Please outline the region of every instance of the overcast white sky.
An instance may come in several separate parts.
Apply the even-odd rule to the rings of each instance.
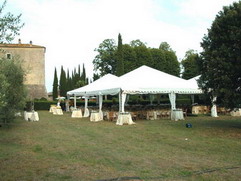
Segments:
[[[28,43],[32,40],[33,44],[47,47],[46,56],[46,87],[48,91],[52,91],[53,76],[55,66],[59,74],[61,65],[63,65],[66,71],[68,67],[71,70],[84,62],[88,76],[92,76],[93,72],[93,67],[92,62],[96,54],[94,50],[104,39],[115,39],[117,43],[118,32],[122,34],[123,43],[128,43],[133,40],[139,39],[150,47],[158,48],[161,42],[167,41],[176,53],[180,61],[183,58],[187,50],[193,49],[201,52],[200,43],[218,12],[221,11],[223,6],[232,4],[235,0],[8,0],[6,11],[10,11],[16,15],[22,12],[22,20],[25,24],[20,36],[16,37],[16,42],[20,37],[23,43]],[[4,0],[0,0],[1,4]]]

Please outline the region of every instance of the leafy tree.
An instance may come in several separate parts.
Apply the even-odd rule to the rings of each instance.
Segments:
[[[55,67],[54,77],[53,86],[53,91],[52,89],[53,95],[53,100],[55,100],[58,96],[58,82],[57,71]]]
[[[0,58],[0,83],[1,81],[0,88],[0,121],[4,123],[8,123],[12,121],[13,121],[14,118],[16,113],[23,109],[25,105],[26,95],[26,90],[23,83],[24,81],[24,72],[18,60],[14,59],[9,60],[9,59],[4,58]]]
[[[135,49],[134,50],[136,55],[136,66],[139,67],[143,65],[146,65],[152,67],[153,65],[152,57],[150,52],[148,48],[145,46],[137,46],[133,48]]]
[[[123,75],[124,74],[124,70],[123,55],[122,40],[121,34],[119,34],[118,37],[118,44],[116,58],[117,67],[116,68],[116,75],[119,76]]]
[[[200,74],[199,71],[198,65],[199,57],[198,53],[197,53],[193,50],[188,50],[186,53],[184,58],[181,63],[183,67],[184,71],[183,70],[182,78],[187,79],[193,78],[194,77]]]
[[[115,57],[116,49],[117,49],[115,41],[112,39],[105,39],[99,46],[95,51],[99,52],[98,53],[93,61],[94,66],[94,70],[100,74],[100,76],[102,76],[109,73],[114,74],[115,74],[116,70],[116,64]]]
[[[125,44],[121,47],[123,47],[123,58],[124,62],[123,60],[124,66],[124,73],[130,72],[131,71],[135,69],[136,67],[137,69],[136,62],[136,51],[135,53],[134,48],[127,44]]]
[[[166,61],[164,51],[156,48],[151,48],[150,51],[152,57],[153,63],[153,68],[154,68],[161,71],[166,72],[167,72],[166,63]]]
[[[169,74],[177,76],[180,76],[180,66],[175,53],[171,48],[169,44],[166,42],[162,42],[159,47],[159,49],[163,51],[165,58],[165,67],[164,71]]]
[[[13,57],[13,59],[0,58],[0,115],[0,121],[6,123],[13,121],[16,113],[24,108],[25,104],[26,95],[26,91],[23,83],[24,81],[24,72],[19,62],[19,60]],[[15,16],[10,12],[3,14],[4,9],[6,6],[7,1],[5,0],[0,8],[0,43],[7,43],[12,41],[17,34],[18,36],[20,30],[24,24],[21,24],[21,15]],[[0,54],[6,54],[2,49]]]
[[[8,43],[12,41],[16,35],[20,35],[19,34],[20,29],[25,25],[21,23],[21,14],[17,16],[15,16],[11,13],[9,12],[5,14],[3,14],[4,9],[6,6],[7,0],[5,0],[0,8],[0,43],[3,43],[8,42]]]
[[[235,2],[229,6],[223,7],[223,10],[218,13],[209,30],[207,35],[205,35],[201,44],[203,48],[201,63],[201,72],[200,85],[206,93],[210,94],[208,95],[218,96],[220,103],[227,107],[235,107],[240,105],[241,99],[241,57],[241,5],[241,1]]]
[[[144,43],[138,39],[137,40],[133,40],[130,42],[130,46],[133,47],[137,47],[142,46],[146,47],[146,43]]]
[[[166,63],[167,63],[166,73],[177,76],[179,77],[180,75],[180,64],[177,59],[177,57],[174,51],[169,51],[165,52]]]
[[[63,68],[63,66],[61,66],[61,70],[60,79],[59,86],[60,96],[61,96],[65,97],[67,92],[67,89],[66,82],[67,84],[66,79],[66,74]]]
[[[93,81],[97,80],[101,77],[100,76],[99,74],[95,74],[94,72],[93,77]]]
[[[155,49],[147,48],[145,43],[144,43],[139,40],[134,40],[130,42],[130,45],[126,44],[121,46],[122,42],[120,34],[119,33],[118,42],[118,46],[117,50],[113,39],[108,39],[104,40],[100,45],[98,49],[96,49],[99,53],[95,58],[93,62],[95,67],[95,74],[99,74],[100,77],[108,73],[116,74],[121,76],[122,74],[117,73],[117,69],[121,68],[122,66],[116,66],[119,61],[119,55],[122,54],[123,58],[124,73],[129,72],[143,65],[146,65],[176,76],[180,76],[180,66],[175,53],[171,48],[169,44],[166,42],[161,43],[159,49]],[[119,53],[120,48],[118,47],[122,47],[121,48],[122,53]]]
[[[162,42],[159,47],[159,49],[163,50],[164,51],[173,51],[170,46],[167,42]]]

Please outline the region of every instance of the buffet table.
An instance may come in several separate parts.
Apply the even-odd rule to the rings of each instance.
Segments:
[[[80,110],[73,110],[72,113],[71,117],[74,118],[82,118],[82,111]]]
[[[235,108],[237,109],[235,109],[232,111],[230,113],[231,116],[241,116],[241,109]]]
[[[97,122],[102,120],[101,117],[100,113],[98,112],[91,112],[90,119],[91,122]]]
[[[117,125],[121,125],[126,124],[130,125],[135,124],[132,120],[131,114],[126,112],[122,113],[119,113],[118,118],[116,124]]]
[[[25,110],[24,115],[24,119],[27,121],[39,121],[39,117],[37,112],[33,111],[34,112],[26,112]]]
[[[55,106],[57,107],[53,107],[52,110],[54,115],[63,115],[63,112],[60,106]]]
[[[171,120],[175,120],[176,121],[180,120],[184,120],[183,112],[182,109],[174,109],[176,110],[172,110],[171,113]]]

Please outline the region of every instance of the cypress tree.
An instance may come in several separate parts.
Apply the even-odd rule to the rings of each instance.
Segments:
[[[57,71],[55,67],[54,77],[53,86],[52,95],[53,93],[53,100],[55,100],[58,96],[58,82]]]
[[[86,84],[86,73],[84,63],[83,65],[82,73],[81,77],[81,81],[85,82],[84,83],[85,86]]]
[[[118,42],[117,53],[116,58],[117,62],[116,73],[117,76],[120,76],[124,74],[124,67],[123,58],[123,54],[122,41],[121,34],[119,34],[118,37]]]
[[[67,69],[67,73],[66,82],[66,89],[67,91],[72,90],[71,87],[71,79],[69,73],[69,69]]]
[[[74,71],[72,73],[72,85],[74,89],[77,88],[78,77],[78,73],[76,72],[76,68],[74,68]]]
[[[78,65],[78,76],[81,77],[81,72],[80,65]]]
[[[71,80],[71,84],[73,90],[75,88],[74,84],[75,85],[74,71],[72,69]]]
[[[66,79],[66,74],[63,68],[63,66],[61,66],[61,70],[60,81],[59,90],[60,88],[60,96],[61,96],[65,97],[67,92]]]

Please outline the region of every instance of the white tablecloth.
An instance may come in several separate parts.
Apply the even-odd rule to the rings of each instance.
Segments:
[[[177,110],[172,110],[171,113],[171,120],[176,120],[174,121],[180,120],[184,120],[183,111],[180,109],[175,109]]]
[[[73,110],[72,113],[71,117],[74,118],[82,118],[82,111],[80,110]]]
[[[241,116],[241,109],[236,109],[232,111],[230,113],[231,116]]]
[[[54,108],[55,110],[57,106],[55,105],[51,105],[50,110],[49,108],[49,112],[53,113],[54,112]]]
[[[25,110],[24,115],[24,119],[27,121],[39,121],[39,117],[37,112],[33,111],[35,112],[26,112]]]
[[[60,106],[54,108],[54,106],[52,110],[54,115],[63,115],[63,112]]]
[[[148,111],[147,114],[147,120],[156,120],[157,118],[157,111]]]
[[[90,116],[90,121],[95,122],[101,121],[101,119],[102,121],[101,116],[99,112],[92,112]]]
[[[132,120],[131,114],[129,113],[120,113],[118,116],[118,118],[116,124],[117,125],[121,125],[126,124],[130,125],[135,124]]]

